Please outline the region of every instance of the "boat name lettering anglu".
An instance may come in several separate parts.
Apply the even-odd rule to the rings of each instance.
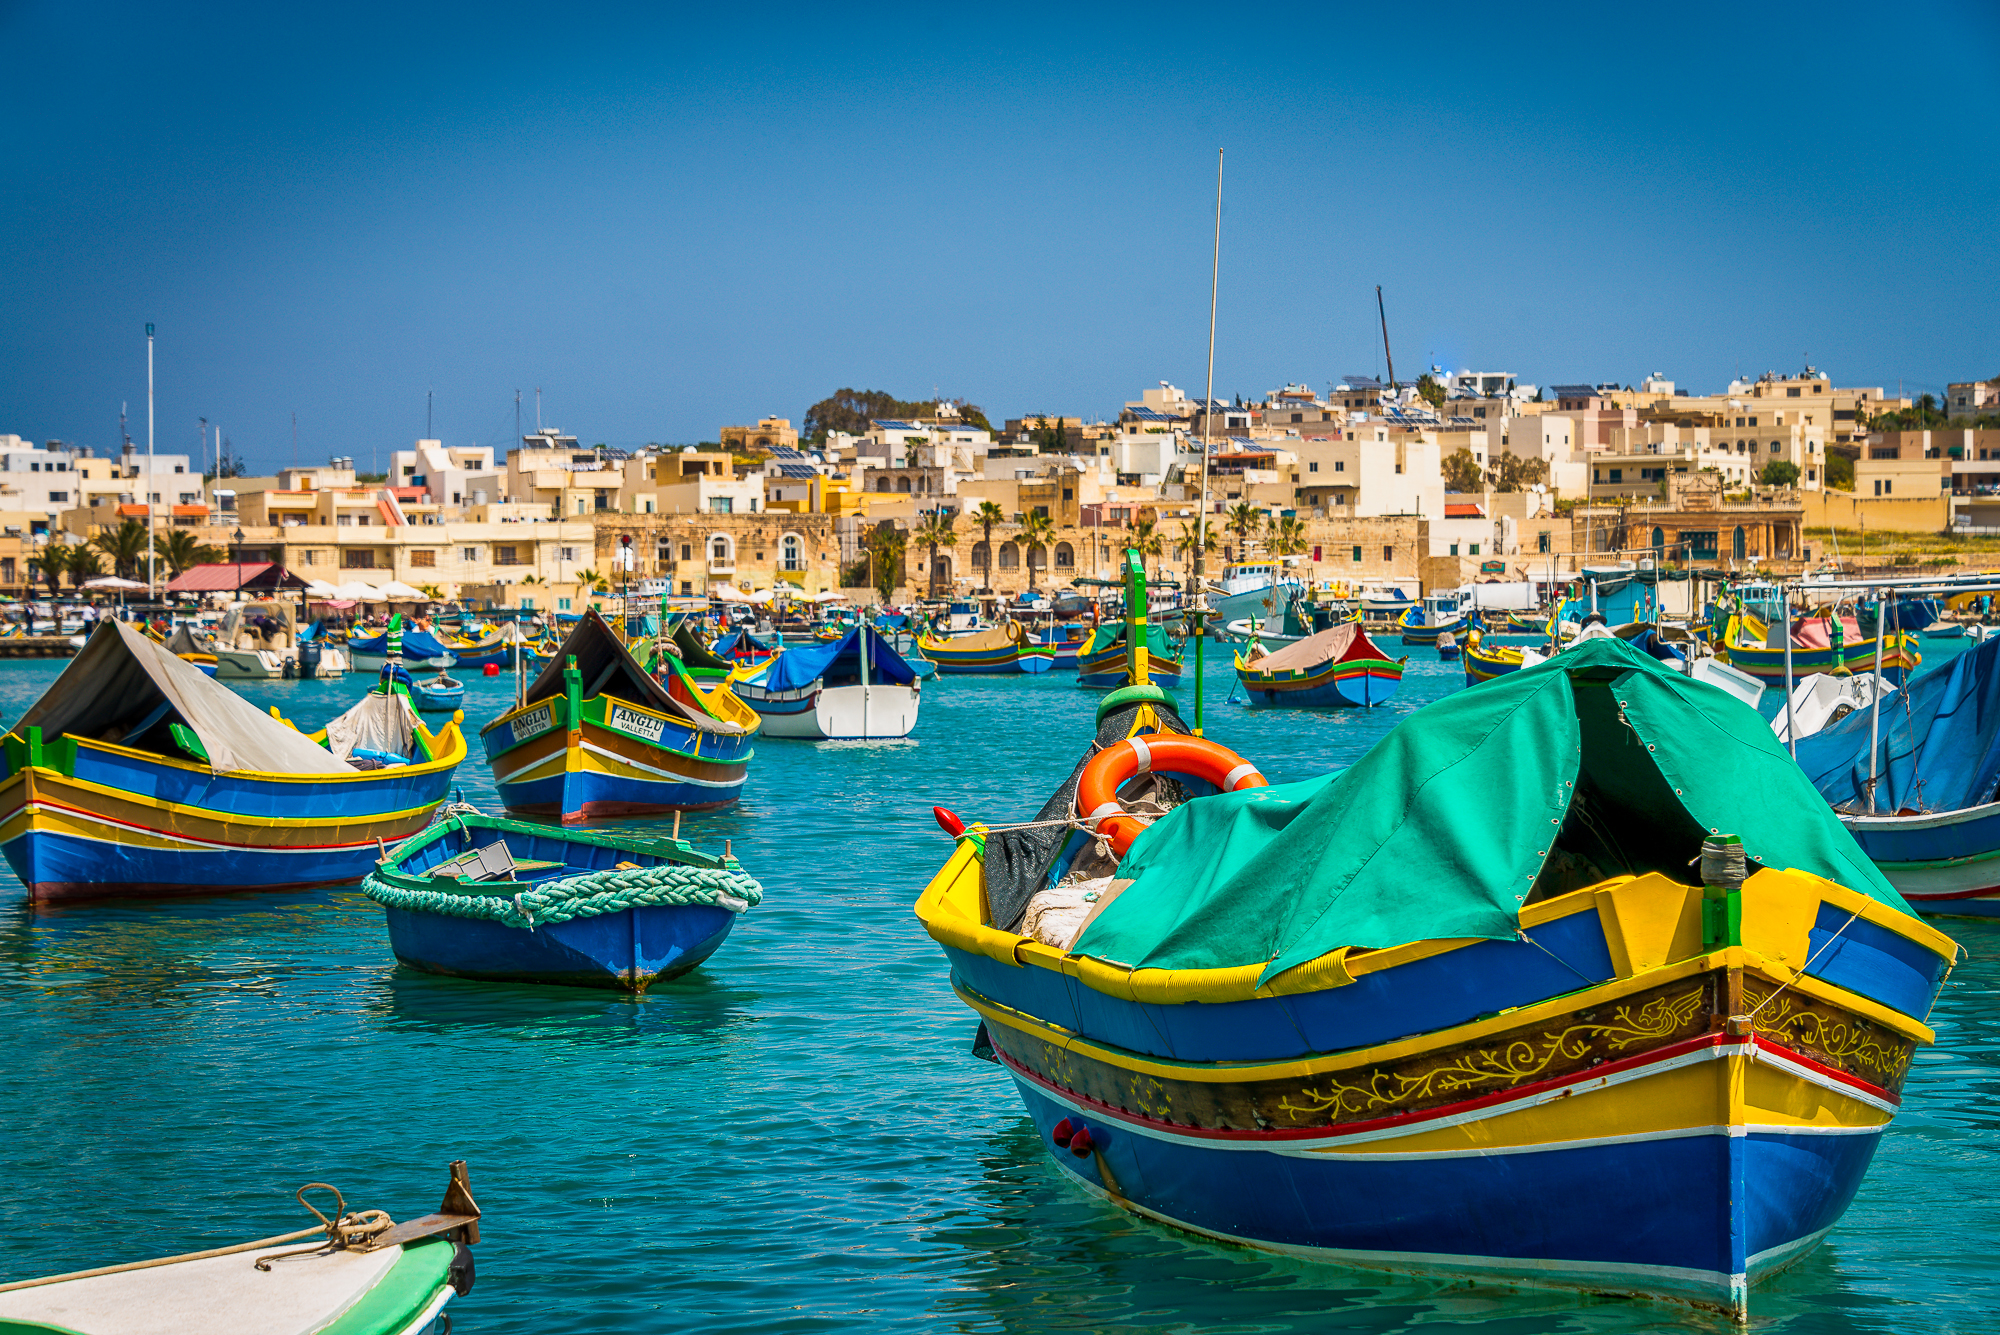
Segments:
[[[517,743],[545,732],[552,727],[552,710],[547,704],[532,713],[518,717],[510,724],[513,740]]]
[[[612,727],[656,743],[662,739],[664,728],[664,720],[621,706],[613,705],[609,721]]]

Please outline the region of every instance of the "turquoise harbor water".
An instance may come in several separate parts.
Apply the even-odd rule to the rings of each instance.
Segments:
[[[11,1279],[275,1233],[308,1223],[290,1192],[316,1178],[403,1219],[435,1209],[449,1158],[467,1158],[486,1218],[476,1291],[450,1308],[458,1332],[919,1330],[1185,1332],[1645,1332],[1726,1329],[1719,1321],[1661,1306],[1415,1281],[1307,1265],[1190,1238],[1083,1197],[1047,1159],[1002,1071],[967,1054],[974,1027],[910,906],[951,847],[929,816],[933,803],[994,821],[1030,816],[1087,742],[1096,698],[1060,673],[1038,678],[950,678],[928,685],[917,735],[906,743],[762,743],[740,808],[686,819],[685,835],[734,848],[768,893],[706,968],[645,998],[424,978],[393,963],[376,907],[354,891],[29,911],[11,875],[0,889],[0,1093],[11,1124],[0,1144],[0,1278]],[[1790,1333],[1999,1330],[2000,927],[1944,923],[1970,950],[1934,1013],[1939,1045],[1919,1052],[1903,1106],[1856,1201],[1825,1246],[1754,1297],[1756,1328]],[[1270,714],[1227,705],[1227,656],[1210,653],[1210,732],[1283,782],[1348,764],[1410,710],[1461,686],[1461,673],[1417,648],[1397,704],[1367,713]],[[244,694],[312,728],[356,697],[367,678],[245,686]],[[54,677],[59,664],[0,664],[0,711],[10,723]],[[474,728],[498,712],[511,684],[472,678],[467,710]],[[467,800],[492,806],[491,777],[476,759],[460,771]]]

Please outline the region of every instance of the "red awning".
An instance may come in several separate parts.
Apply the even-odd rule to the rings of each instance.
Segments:
[[[279,565],[266,562],[231,562],[191,567],[165,585],[167,592],[224,592],[247,588],[264,590],[282,588],[305,588],[306,582]]]
[[[177,504],[172,507],[173,516],[204,516],[208,514],[208,507],[204,505],[183,505]]]
[[[118,507],[118,513],[121,517],[138,518],[146,518],[148,511],[146,505],[134,503],[121,503]]]
[[[1475,519],[1484,517],[1481,506],[1475,503],[1447,503],[1445,507],[1447,519]]]

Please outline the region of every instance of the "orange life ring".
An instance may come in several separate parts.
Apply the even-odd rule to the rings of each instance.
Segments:
[[[1126,813],[1117,799],[1117,788],[1136,775],[1148,772],[1184,773],[1206,780],[1226,792],[1268,785],[1266,778],[1239,754],[1208,739],[1179,734],[1167,733],[1126,738],[1103,749],[1086,764],[1077,789],[1076,811],[1086,824],[1106,839],[1114,855],[1122,857],[1147,822]]]

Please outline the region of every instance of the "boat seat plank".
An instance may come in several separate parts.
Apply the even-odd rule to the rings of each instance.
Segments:
[[[254,1260],[264,1252],[247,1252],[0,1293],[0,1321],[37,1322],[87,1335],[302,1335],[322,1329],[347,1310],[386,1275],[403,1253],[396,1245],[367,1253],[344,1251],[277,1261],[267,1273],[256,1270]]]

